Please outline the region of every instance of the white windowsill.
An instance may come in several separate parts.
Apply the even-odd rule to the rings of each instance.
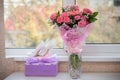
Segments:
[[[120,45],[116,44],[108,45],[109,44],[105,45],[107,44],[103,45],[93,45],[89,44],[91,45],[86,45],[83,47],[82,56],[82,61],[93,62],[120,62]],[[6,49],[6,58],[14,58],[15,61],[25,61],[26,58],[28,58],[27,53],[30,52],[31,52],[35,49]],[[59,61],[68,61],[68,54],[66,53],[65,52],[63,49],[54,49],[49,52],[52,53],[59,55],[58,56]]]
[[[57,73],[59,74],[55,77],[26,77],[24,74],[24,72],[16,72],[12,74],[3,80],[72,80],[68,74],[69,73]],[[80,80],[120,80],[120,73],[83,73]]]

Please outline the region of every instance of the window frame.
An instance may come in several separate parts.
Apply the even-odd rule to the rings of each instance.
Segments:
[[[92,62],[111,62],[116,61],[114,62],[119,61],[120,61],[120,44],[85,44],[83,47],[82,56],[83,61]],[[6,48],[5,50],[6,54],[6,58],[14,58],[15,61],[23,61],[28,57],[30,57],[26,54],[31,52],[35,49],[14,49]],[[60,61],[67,61],[68,59],[68,54],[65,54],[67,53],[63,50],[65,49],[60,48],[62,49],[58,48],[60,49],[52,49],[51,53],[57,53],[58,55],[59,62]],[[72,5],[74,5],[76,2],[76,0],[62,0],[62,3],[63,7],[67,5],[67,4]]]
[[[83,61],[86,62],[119,62],[120,60],[120,44],[87,44],[83,46],[83,51],[81,52],[82,58]],[[27,55],[32,52],[34,49],[6,49],[6,58],[14,58],[15,61],[25,61],[26,58],[31,57]],[[58,56],[59,61],[68,61],[68,55],[70,55],[66,53],[64,49],[60,48],[62,49],[58,48],[60,49],[52,49],[50,53],[56,53]]]

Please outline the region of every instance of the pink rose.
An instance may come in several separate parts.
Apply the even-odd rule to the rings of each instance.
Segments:
[[[75,5],[74,7],[73,5],[73,8],[75,11],[79,11],[79,7]]]
[[[83,13],[88,14],[86,13],[92,14],[92,11],[90,9],[86,8],[84,8],[83,11]]]
[[[81,21],[79,21],[78,24],[79,27],[85,27],[87,24],[87,22],[83,20]]]
[[[78,11],[72,11],[68,12],[69,15],[73,15],[73,16],[77,15],[81,15],[82,14]]]
[[[69,15],[74,15],[76,14],[72,11],[68,12]]]
[[[50,17],[51,20],[55,20],[57,16],[56,12],[55,14],[54,12]]]
[[[61,16],[60,15],[57,19],[58,24],[59,23],[62,23],[63,21],[63,17]]]
[[[67,17],[63,17],[63,20],[65,23],[69,23],[70,22],[70,18],[66,16]]]
[[[80,16],[75,16],[74,18],[75,20],[79,20],[80,18]]]
[[[76,15],[79,15],[81,13],[78,11],[74,11],[75,16]]]
[[[64,12],[60,15],[63,17],[69,16],[70,15],[66,12]]]

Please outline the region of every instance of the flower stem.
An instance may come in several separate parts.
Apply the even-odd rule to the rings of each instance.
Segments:
[[[80,59],[78,54],[71,54],[70,57],[70,64],[73,69],[78,69],[79,67],[80,62],[79,64],[80,60]]]

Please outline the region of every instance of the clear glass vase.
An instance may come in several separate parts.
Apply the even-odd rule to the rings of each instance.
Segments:
[[[82,62],[81,55],[79,54],[70,54],[69,59],[69,66],[68,70],[70,77],[74,80],[80,80],[81,79],[82,67]]]

